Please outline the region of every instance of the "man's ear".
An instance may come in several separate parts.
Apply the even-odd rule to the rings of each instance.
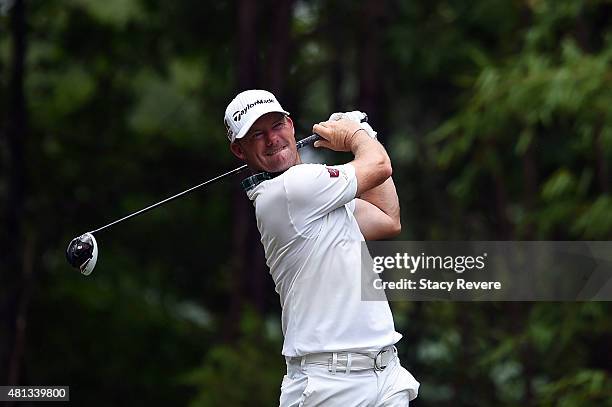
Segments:
[[[242,160],[246,160],[246,156],[242,148],[239,144],[238,142],[234,142],[230,144],[230,149],[234,155],[238,158]]]
[[[292,120],[289,116],[286,116],[286,119],[287,121],[291,126],[293,136],[295,137],[295,129],[294,124]]]

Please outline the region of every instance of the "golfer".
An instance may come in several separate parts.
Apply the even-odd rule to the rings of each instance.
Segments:
[[[267,264],[279,295],[282,308],[283,353],[288,368],[281,385],[280,406],[406,406],[416,397],[419,384],[400,364],[394,344],[402,337],[396,332],[388,301],[361,301],[361,241],[390,238],[400,233],[399,205],[387,153],[368,124],[353,120],[358,112],[331,115],[335,119],[314,125],[313,131],[323,137],[314,146],[353,153],[354,160],[342,165],[303,164],[297,151],[293,121],[272,93],[262,90],[248,90],[237,95],[227,107],[224,118],[232,153],[245,162],[256,174],[243,181],[243,187],[254,206]]]

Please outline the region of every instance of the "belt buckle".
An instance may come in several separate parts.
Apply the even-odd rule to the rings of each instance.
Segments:
[[[387,366],[388,365],[382,366],[380,366],[379,363],[379,357],[380,359],[380,363],[382,363],[382,356],[384,353],[389,351],[389,349],[381,349],[376,355],[374,359],[374,370],[377,371],[383,371]]]

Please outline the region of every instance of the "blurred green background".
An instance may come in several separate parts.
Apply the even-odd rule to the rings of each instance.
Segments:
[[[272,90],[293,117],[300,137],[335,111],[364,110],[390,153],[402,208],[403,240],[609,240],[612,236],[611,168],[612,148],[612,2],[601,0],[430,0],[302,1],[2,0],[0,22],[0,384],[70,385],[73,405],[276,406],[284,367],[279,302],[266,268],[250,203],[238,186],[240,177],[217,184],[97,235],[101,254],[95,272],[87,279],[66,264],[64,252],[69,239],[239,165],[229,152],[222,119],[225,106],[238,91],[254,87]],[[414,406],[612,406],[612,308],[609,303],[402,303],[392,303],[397,328],[405,337],[399,344],[401,360],[423,385]],[[313,158],[337,163],[347,157],[326,156]]]

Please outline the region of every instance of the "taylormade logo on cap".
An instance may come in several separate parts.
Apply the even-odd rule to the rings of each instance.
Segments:
[[[267,113],[274,112],[284,113],[288,115],[289,113],[284,110],[273,94],[266,90],[247,90],[237,95],[228,105],[225,112],[224,123],[227,130],[228,139],[233,142],[237,139],[244,137],[250,128],[257,119]]]
[[[236,111],[233,115],[234,121],[240,121],[241,118],[249,109],[258,104],[268,103],[272,103],[276,100],[272,99],[268,99],[266,100],[258,100],[252,103],[247,105],[245,108],[240,111]]]

